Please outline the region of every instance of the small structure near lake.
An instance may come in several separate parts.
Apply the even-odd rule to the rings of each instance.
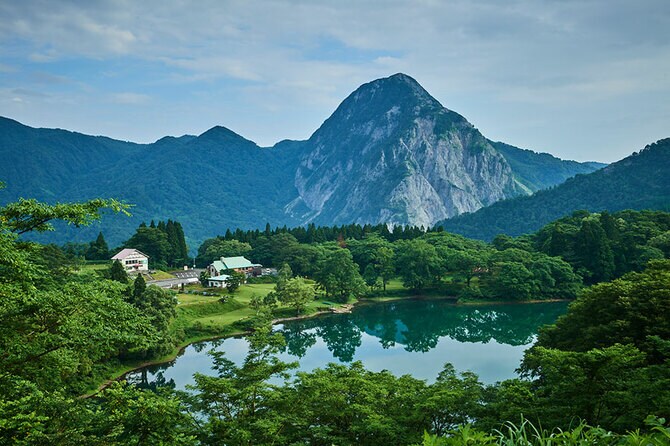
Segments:
[[[225,275],[219,275],[212,277],[211,276],[208,280],[208,287],[213,288],[224,288],[228,287],[226,282],[229,278],[231,276],[223,274]]]
[[[261,275],[262,271],[262,265],[258,264],[252,264],[249,260],[242,256],[238,256],[234,257],[221,257],[220,260],[216,260],[206,268],[212,278],[219,276],[224,272],[230,270],[243,273],[248,277]]]
[[[144,271],[149,271],[148,262],[149,256],[136,249],[129,248],[125,248],[111,258],[112,261],[119,261],[127,272]]]

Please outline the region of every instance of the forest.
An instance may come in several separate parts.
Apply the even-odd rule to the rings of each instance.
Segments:
[[[248,356],[238,365],[215,353],[216,375],[196,375],[196,384],[186,393],[163,387],[147,389],[119,382],[93,393],[113,365],[129,358],[158,358],[183,338],[174,294],[139,281],[109,280],[53,260],[61,249],[24,240],[20,234],[53,229],[52,222],[62,220],[76,227],[92,223],[103,210],[127,212],[126,206],[113,200],[51,205],[22,199],[0,209],[0,442],[21,445],[66,444],[235,444],[385,445],[390,444],[669,444],[670,430],[665,422],[670,416],[670,265],[670,215],[660,212],[576,213],[548,225],[533,235],[514,238],[499,236],[490,245],[440,231],[402,230],[403,236],[395,238],[387,231],[322,231],[322,239],[299,239],[296,234],[311,228],[250,232],[238,231],[206,241],[197,252],[201,263],[233,250],[265,264],[278,266],[285,275],[276,282],[276,297],[300,295],[305,286],[316,287],[334,300],[347,300],[383,290],[386,281],[397,276],[411,292],[456,293],[465,299],[494,299],[575,298],[566,315],[541,330],[537,342],[525,353],[517,378],[486,386],[471,372],[458,373],[447,363],[433,384],[412,377],[369,371],[358,362],[287,375],[297,365],[280,361],[276,354],[287,344],[282,334],[272,331],[265,318],[255,318]]]
[[[397,226],[390,231],[386,225],[350,225],[327,227],[270,228],[267,224],[265,231],[226,230],[225,235],[205,240],[198,249],[196,263],[202,267],[223,256],[244,255],[254,262],[269,266],[280,267],[286,263],[294,275],[313,278],[334,298],[346,301],[351,295],[359,297],[384,288],[389,279],[399,277],[406,288],[415,293],[435,292],[465,299],[514,300],[547,299],[574,299],[582,286],[613,279],[632,271],[641,271],[650,260],[668,258],[670,254],[670,214],[658,211],[629,211],[592,213],[577,210],[571,215],[550,223],[535,233],[514,238],[501,234],[488,243],[445,232],[439,227],[426,230],[422,228]]]

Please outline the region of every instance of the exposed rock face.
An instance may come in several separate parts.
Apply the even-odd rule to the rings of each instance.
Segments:
[[[445,108],[408,75],[398,74],[363,85],[348,97],[335,112],[310,138],[295,175],[295,185],[299,195],[286,206],[286,212],[304,223],[373,223],[408,224],[429,226],[440,220],[465,212],[471,212],[499,200],[528,192],[515,179],[509,164],[465,118]]]
[[[0,195],[0,204],[26,196],[50,202],[84,200],[96,197],[112,197],[135,204],[132,218],[105,216],[102,223],[84,229],[56,231],[55,238],[43,238],[44,242],[91,241],[102,230],[110,244],[125,241],[141,221],[177,219],[183,224],[192,246],[229,228],[263,228],[268,221],[272,226],[295,226],[311,222],[322,224],[376,223],[428,225],[460,213],[474,211],[506,197],[530,193],[559,184],[575,174],[591,172],[603,166],[563,160],[486,139],[460,115],[444,108],[410,77],[400,74],[363,85],[348,97],[308,141],[283,141],[265,149],[224,127],[215,127],[198,136],[166,137],[152,144],[137,144],[59,130],[31,128],[13,120],[0,117],[0,158],[8,168],[0,173],[7,186]]]

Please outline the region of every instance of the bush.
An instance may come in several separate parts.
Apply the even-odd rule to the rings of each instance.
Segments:
[[[277,277],[277,276],[268,275],[266,276],[250,277],[247,279],[247,283],[250,284],[264,284],[277,283],[278,278]]]

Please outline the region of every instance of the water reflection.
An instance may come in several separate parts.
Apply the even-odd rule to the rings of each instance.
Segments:
[[[445,363],[452,363],[458,371],[472,370],[485,382],[492,382],[513,377],[525,349],[533,340],[539,326],[552,323],[567,310],[567,303],[551,303],[515,305],[458,306],[441,300],[412,300],[358,306],[352,314],[331,315],[299,321],[291,321],[275,328],[285,336],[287,344],[281,359],[290,362],[299,359],[300,369],[306,371],[325,366],[329,362],[349,362],[360,359],[368,369],[376,371],[386,369],[397,375],[410,374],[421,379],[434,380]],[[130,374],[128,378],[142,387],[154,388],[165,385],[182,389],[193,382],[193,373],[212,373],[212,358],[206,353],[211,350],[225,351],[227,358],[240,364],[248,350],[245,338],[231,338],[221,340],[198,343],[187,347],[175,361]]]
[[[407,352],[427,352],[436,347],[441,338],[446,337],[464,343],[487,343],[493,340],[500,344],[519,346],[531,343],[539,326],[554,322],[565,310],[565,303],[513,305],[459,306],[437,300],[421,301],[404,301],[385,304],[364,305],[352,313],[344,315],[332,315],[288,323],[280,331],[286,337],[288,354],[302,358],[315,343],[318,337],[324,341],[334,357],[343,362],[350,362],[361,343],[361,332],[379,339],[381,347],[388,348],[400,343]]]

